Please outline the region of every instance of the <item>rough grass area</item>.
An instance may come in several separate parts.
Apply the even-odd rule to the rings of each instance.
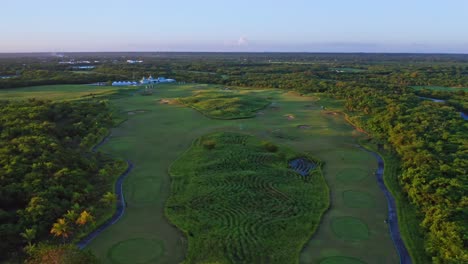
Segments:
[[[237,91],[226,90],[224,91],[207,91],[199,92],[191,97],[179,98],[180,102],[199,111],[210,118],[221,119],[238,119],[255,117],[255,113],[259,110],[265,108],[270,103],[267,99],[248,94],[249,93],[241,93]]]
[[[294,151],[283,147],[272,148],[255,137],[237,133],[220,132],[197,139],[189,150],[176,161],[170,168],[172,179],[172,194],[166,204],[166,214],[171,221],[185,233],[189,241],[188,253],[185,263],[293,263],[298,261],[300,251],[316,228],[324,211],[328,206],[328,189],[319,167],[309,173],[308,180],[288,167],[288,161],[299,156]]]

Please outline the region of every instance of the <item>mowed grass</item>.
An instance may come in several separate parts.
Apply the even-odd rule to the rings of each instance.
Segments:
[[[412,86],[410,87],[416,90],[422,90],[424,89],[438,91],[447,91],[451,92],[462,91],[468,91],[468,87],[453,87],[435,86]]]
[[[267,99],[239,92],[238,90],[222,90],[220,91],[198,91],[192,96],[182,98],[178,98],[180,102],[199,111],[208,117],[220,119],[234,119],[254,117],[257,111],[264,108],[270,103]]]
[[[162,99],[174,100],[178,98],[192,96],[194,92],[201,90],[219,92],[220,86],[196,84],[178,85],[159,85],[152,96],[133,96],[117,98],[110,101],[128,120],[113,130],[111,138],[102,149],[108,153],[131,160],[136,166],[124,183],[124,191],[128,206],[123,218],[94,240],[89,247],[104,263],[115,263],[108,254],[115,244],[137,238],[162,241],[164,250],[157,263],[179,263],[186,259],[188,246],[187,237],[170,223],[164,213],[165,203],[170,194],[171,178],[168,172],[169,166],[191,147],[194,140],[209,133],[226,131],[246,133],[276,144],[286,146],[300,153],[306,152],[325,162],[323,173],[330,189],[331,204],[315,233],[303,249],[297,262],[306,263],[318,263],[327,257],[339,256],[362,260],[368,263],[397,263],[398,259],[385,223],[387,212],[386,201],[371,173],[376,167],[376,160],[366,152],[355,147],[359,134],[338,115],[324,114],[320,106],[324,106],[328,109],[340,106],[339,102],[326,98],[320,98],[316,96],[303,96],[278,90],[242,90],[243,94],[270,99],[276,106],[265,108],[253,118],[228,120],[212,119],[193,109],[180,104],[161,104]],[[367,224],[370,234],[367,240],[349,242],[338,237],[332,232],[330,223],[335,216],[346,216],[357,217]],[[356,190],[365,191],[374,197],[376,206],[371,208],[352,208],[345,205],[341,193],[347,190]],[[336,179],[337,173],[347,168],[357,168],[365,171],[365,178],[344,184]],[[140,189],[144,190],[148,197],[132,196]],[[309,125],[309,129],[299,129],[298,125]],[[287,119],[286,114],[293,114],[295,119]],[[128,111],[134,111],[135,115],[129,115]],[[134,110],[146,110],[139,113]],[[199,251],[200,255],[208,253]],[[148,193],[152,188],[154,193]]]
[[[300,251],[319,223],[322,214],[328,206],[328,188],[318,167],[307,176],[302,176],[289,168],[288,161],[302,155],[284,147],[274,148],[272,144],[266,144],[255,137],[243,134],[226,132],[220,132],[198,138],[189,150],[170,167],[172,178],[172,194],[166,203],[166,213],[170,220],[185,233],[189,240],[188,253],[184,263],[293,263],[298,260]]]
[[[420,223],[422,222],[423,218],[419,213],[418,215],[416,208],[408,200],[404,194],[398,182],[398,176],[400,172],[399,162],[395,156],[383,150],[378,150],[377,146],[369,142],[363,142],[364,146],[374,151],[379,152],[385,163],[384,178],[385,184],[392,194],[396,201],[399,227],[402,238],[408,250],[414,264],[421,264],[430,263],[431,261],[426,252],[424,247],[425,239],[421,231]]]
[[[157,85],[152,96],[140,96],[130,89],[120,87],[117,93],[106,96],[123,122],[113,130],[109,141],[99,149],[113,156],[130,160],[135,166],[124,182],[124,193],[127,204],[124,216],[115,224],[98,236],[88,247],[103,263],[134,263],[138,261],[150,263],[180,263],[186,258],[188,245],[186,236],[170,223],[164,213],[165,203],[170,194],[171,178],[168,172],[169,166],[189,148],[194,140],[209,133],[225,131],[235,131],[249,134],[273,143],[286,146],[300,153],[306,152],[324,161],[323,174],[329,186],[331,204],[314,235],[301,252],[299,262],[304,263],[350,259],[367,263],[397,263],[398,258],[394,250],[385,220],[387,213],[386,201],[378,187],[372,173],[376,166],[376,160],[369,154],[355,147],[359,133],[346,123],[340,115],[327,115],[321,110],[321,106],[330,109],[340,107],[340,101],[318,96],[303,96],[278,90],[240,90],[245,95],[267,98],[275,103],[275,107],[268,107],[258,112],[254,118],[229,120],[211,119],[193,109],[180,104],[162,104],[160,100],[193,96],[194,92],[201,90],[219,92],[220,86],[197,84],[178,85],[174,84]],[[360,218],[369,228],[369,239],[350,242],[339,238],[331,230],[331,220],[343,216]],[[342,193],[348,190],[364,191],[373,197],[376,206],[369,208],[358,208],[346,206]],[[67,100],[90,98],[80,96],[82,85],[70,90],[65,86],[53,86],[46,99]],[[351,180],[347,182],[336,180],[337,173],[349,168],[358,168],[365,172],[364,178],[358,181]],[[38,97],[30,91],[43,92],[39,87],[14,89],[17,94],[14,100]],[[134,246],[149,241],[154,245],[162,245],[162,253],[157,256],[153,252],[159,252],[160,246],[142,246],[135,250]],[[308,129],[298,129],[299,125],[307,125]],[[354,172],[349,172],[349,178],[354,178]],[[288,114],[294,115],[293,119],[286,118]],[[107,87],[94,87],[99,90]]]
[[[34,99],[49,100],[62,100],[83,99],[102,96],[110,95],[123,88],[122,87],[102,86],[80,85],[49,85],[45,86],[39,86],[19,88],[9,89],[0,89],[0,100],[22,100],[36,98]]]

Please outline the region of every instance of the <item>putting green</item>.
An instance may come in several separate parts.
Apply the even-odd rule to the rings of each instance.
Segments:
[[[321,264],[363,264],[366,262],[363,262],[355,258],[340,256],[332,256],[334,257],[330,257],[326,258],[319,263]]]
[[[347,217],[339,217],[332,219],[331,227],[335,235],[342,239],[347,240],[365,240],[369,238],[369,231],[367,226],[364,222],[357,218],[353,217],[345,216]]]
[[[153,263],[157,262],[159,258],[163,252],[163,245],[161,241],[157,240],[153,240],[141,238],[134,239],[123,241],[116,244],[108,251],[108,256],[114,263],[119,264],[136,263],[140,264]]]
[[[368,172],[362,169],[358,168],[347,168],[338,172],[336,176],[336,179],[341,182],[347,184],[358,182],[362,181],[364,179],[368,176]]]
[[[375,206],[375,199],[369,194],[365,192],[358,191],[352,190],[348,190],[343,192],[343,199],[346,206],[353,208],[371,208]]]

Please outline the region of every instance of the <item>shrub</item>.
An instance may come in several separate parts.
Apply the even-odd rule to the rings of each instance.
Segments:
[[[276,152],[278,150],[278,146],[277,146],[274,144],[270,142],[266,141],[262,142],[262,146],[268,151],[271,152]]]
[[[214,149],[216,145],[216,141],[212,140],[207,140],[202,143],[203,147],[209,150]]]

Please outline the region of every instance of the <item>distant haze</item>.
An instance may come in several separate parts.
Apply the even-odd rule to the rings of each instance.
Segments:
[[[365,0],[268,0],[196,0],[85,0],[75,1],[53,0],[6,0],[1,2],[0,29],[0,52],[65,52],[88,51],[166,51],[261,52],[265,51],[278,52],[410,52],[433,53],[468,53],[468,0],[397,0],[387,1]]]

